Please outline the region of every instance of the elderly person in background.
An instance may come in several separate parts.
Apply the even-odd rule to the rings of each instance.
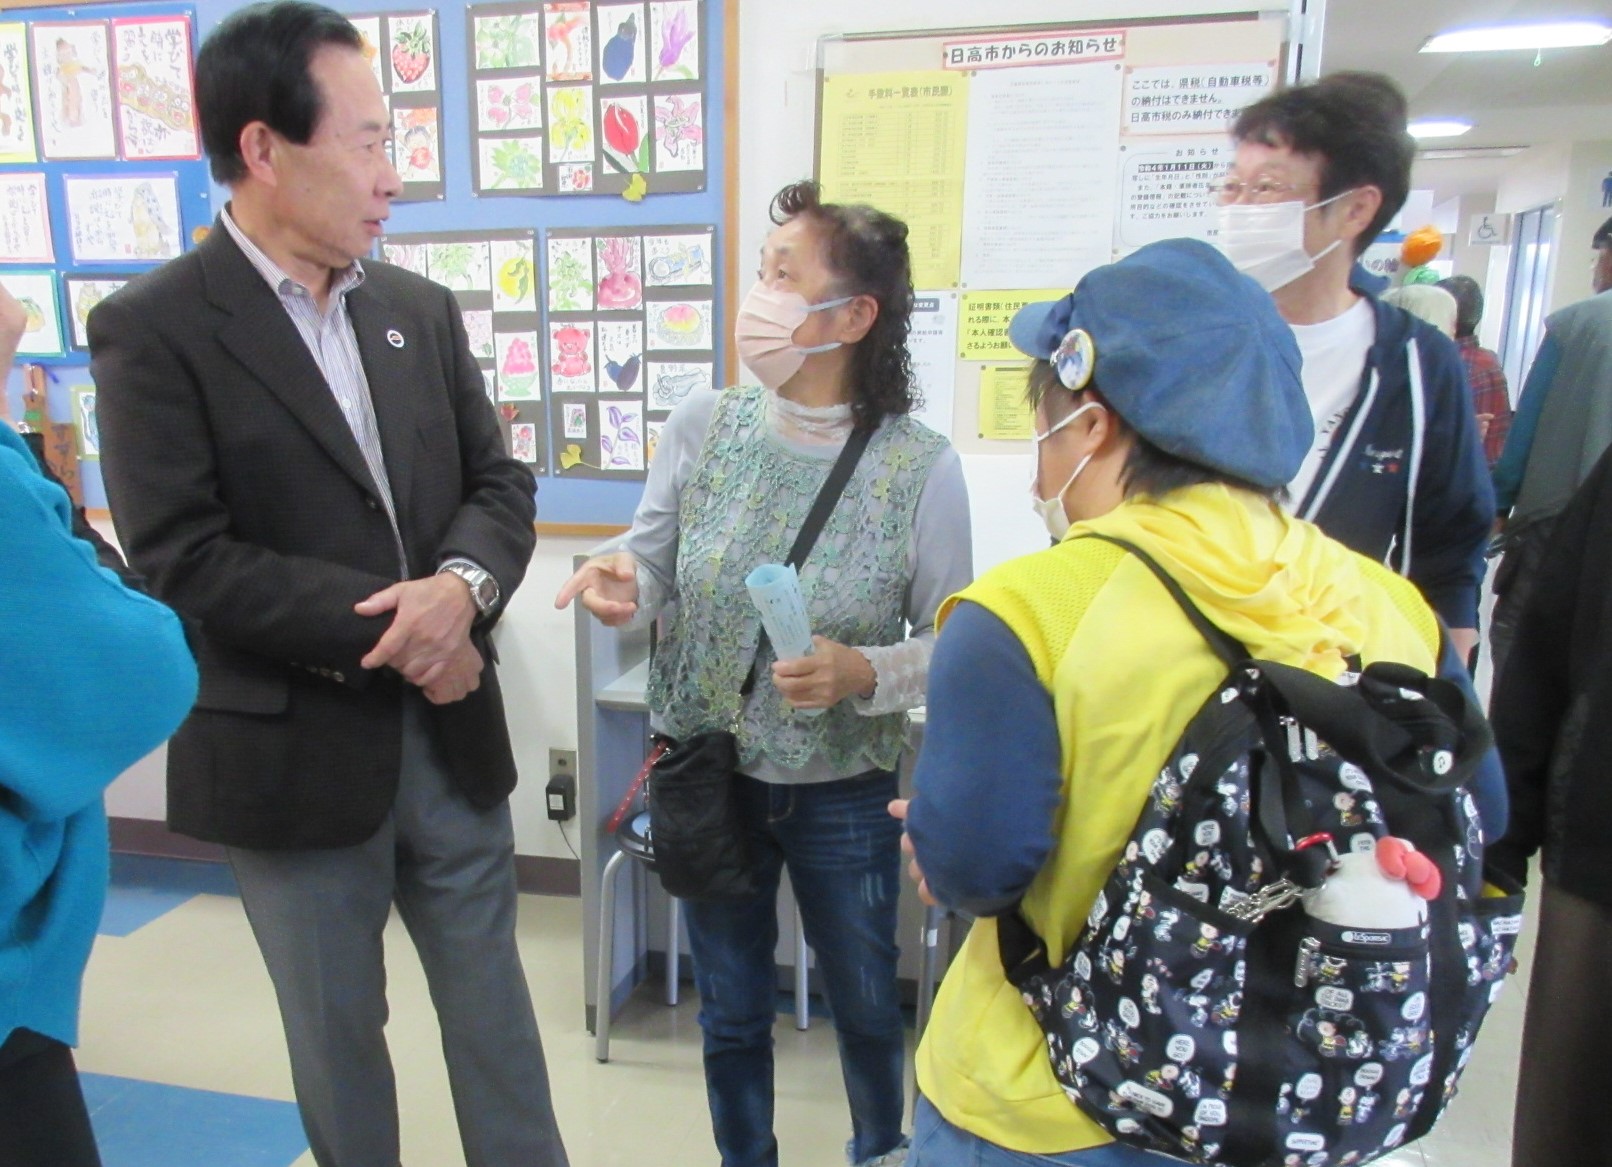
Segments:
[[[1513,412],[1508,386],[1498,355],[1479,345],[1476,335],[1484,311],[1484,297],[1480,285],[1470,276],[1456,275],[1439,282],[1438,287],[1448,292],[1456,299],[1457,311],[1454,335],[1464,364],[1475,411],[1483,438],[1485,456],[1492,470],[1500,457],[1510,430]]]
[[[1453,295],[1438,286],[1427,284],[1411,284],[1392,288],[1382,294],[1382,300],[1406,311],[1431,324],[1447,337],[1454,339],[1458,312],[1457,303]]]

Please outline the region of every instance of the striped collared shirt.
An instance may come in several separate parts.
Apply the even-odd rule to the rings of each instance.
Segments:
[[[239,247],[275,293],[323,375],[357,443],[392,526],[400,567],[400,578],[408,579],[409,572],[383,453],[372,400],[346,298],[365,278],[362,266],[356,259],[347,269],[333,273],[330,291],[323,313],[310,290],[292,279],[239,229],[227,207],[221,216],[224,226]]]

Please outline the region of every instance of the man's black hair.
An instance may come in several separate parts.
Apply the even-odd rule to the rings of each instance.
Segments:
[[[362,37],[346,17],[327,7],[298,0],[277,0],[244,8],[225,19],[202,44],[195,70],[196,102],[203,144],[213,177],[219,184],[232,185],[248,173],[240,153],[240,135],[247,125],[259,120],[292,143],[305,144],[315,131],[322,111],[322,96],[310,73],[309,65],[317,50],[331,45],[360,50]]]

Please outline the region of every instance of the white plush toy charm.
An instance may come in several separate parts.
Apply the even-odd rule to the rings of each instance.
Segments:
[[[1379,838],[1373,851],[1351,852],[1337,856],[1336,867],[1322,886],[1304,896],[1305,911],[1313,918],[1345,928],[1397,929],[1418,927],[1427,920],[1427,901],[1437,898],[1443,881],[1437,865],[1406,840],[1394,837]]]

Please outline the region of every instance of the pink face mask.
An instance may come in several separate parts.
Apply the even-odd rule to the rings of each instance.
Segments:
[[[776,391],[797,373],[808,356],[841,347],[841,342],[801,348],[794,343],[794,333],[813,313],[834,308],[849,302],[853,297],[847,296],[812,305],[797,293],[772,289],[759,282],[751,288],[738,312],[735,334],[737,349],[741,360],[763,385]]]

